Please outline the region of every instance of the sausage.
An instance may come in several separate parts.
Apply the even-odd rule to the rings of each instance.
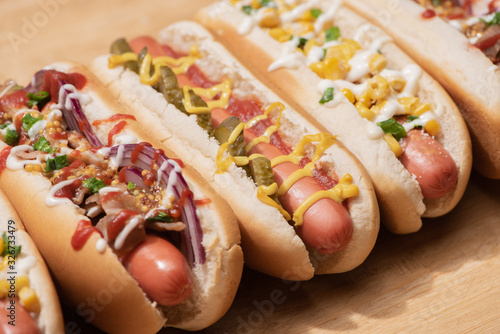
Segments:
[[[296,228],[297,233],[308,246],[323,254],[330,254],[335,253],[343,249],[351,239],[353,231],[353,224],[352,219],[346,209],[339,203],[330,199],[321,199],[312,205],[304,214],[303,225]],[[282,196],[279,197],[280,202],[285,210],[292,214],[304,200],[316,192],[324,190],[320,184],[312,177],[304,177],[291,186],[289,190]],[[284,162],[273,167],[273,172],[276,183],[280,186],[292,173],[300,169],[296,164],[289,162]],[[259,143],[247,154],[258,153],[262,154],[271,160],[278,156],[283,155],[283,152],[271,144],[267,143]],[[223,120],[230,116],[224,109],[214,109],[212,112],[212,118],[213,128],[217,127]],[[244,132],[245,142],[248,143],[257,136],[247,128]]]
[[[133,250],[124,260],[124,266],[146,294],[151,299],[162,305],[171,306],[179,304],[188,298],[191,294],[193,290],[193,283],[188,263],[184,256],[176,247],[166,240],[154,235],[147,235],[146,239]]]
[[[31,316],[29,312],[21,305],[19,300],[15,299],[13,305],[8,298],[3,298],[5,299],[0,300],[0,334],[36,334],[40,333],[40,331],[36,324],[35,320]],[[12,305],[16,307],[13,314],[8,308]],[[14,321],[15,326],[8,323],[10,321]],[[14,317],[10,318],[11,313]]]
[[[401,145],[403,152],[399,158],[401,162],[410,173],[415,176],[420,185],[424,198],[429,199],[434,199],[441,198],[452,190],[456,185],[458,178],[458,172],[456,164],[446,149],[431,136],[422,130],[412,129],[402,141]]]

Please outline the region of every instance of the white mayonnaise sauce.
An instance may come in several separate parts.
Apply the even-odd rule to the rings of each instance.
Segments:
[[[140,216],[136,216],[129,220],[129,221],[115,239],[114,248],[118,250],[122,247],[127,237],[130,233],[132,231],[138,226],[141,222],[142,221]]]

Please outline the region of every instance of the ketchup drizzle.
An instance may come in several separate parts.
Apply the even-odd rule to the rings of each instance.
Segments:
[[[93,226],[90,221],[86,220],[80,220],[74,233],[71,239],[71,244],[74,250],[80,250],[85,245],[87,241],[90,237],[93,232],[98,232],[102,238],[102,233],[98,229]]]

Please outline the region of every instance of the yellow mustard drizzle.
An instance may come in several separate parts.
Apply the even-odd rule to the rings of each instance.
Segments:
[[[257,192],[257,198],[262,202],[275,208],[279,210],[279,211],[287,221],[291,219],[291,217],[289,213],[280,205],[270,198],[270,196],[276,193],[278,189],[278,185],[274,182],[269,186],[262,186],[258,187]]]
[[[149,53],[145,56],[141,65],[139,72],[141,83],[152,86],[158,83],[161,75],[160,67],[165,65],[170,66],[176,75],[185,73],[190,66],[194,64],[196,60],[200,58],[201,56],[196,46],[192,46],[190,49],[189,56],[181,57],[178,59],[166,56],[162,56],[153,58]],[[108,59],[108,67],[113,68],[128,61],[138,61],[138,55],[132,52],[127,52],[120,55],[111,55]],[[150,71],[152,64],[154,67],[154,73],[150,76]]]
[[[211,100],[206,102],[211,111],[213,108],[226,108],[228,105],[231,92],[232,83],[230,79],[225,79],[223,82],[208,88],[204,88],[196,87],[191,88],[198,96],[206,98]],[[220,98],[216,100],[212,99],[219,93],[221,94]]]
[[[182,87],[184,99],[183,102],[185,108],[188,113],[193,114],[207,114],[211,112],[211,110],[208,106],[206,107],[196,107],[192,105],[190,96],[189,91],[191,88],[187,86]]]
[[[355,185],[352,184],[352,176],[349,174],[345,174],[340,180],[338,184],[333,188],[329,190],[318,191],[310,196],[304,201],[300,204],[298,208],[296,209],[292,219],[295,221],[295,226],[299,226],[303,224],[303,216],[307,210],[315,203],[321,199],[328,198],[340,203],[347,198],[359,195],[359,188]]]
[[[287,161],[299,165],[300,161],[305,155],[305,145],[315,142],[317,143],[316,150],[311,162],[304,167],[291,174],[279,188],[275,182],[269,186],[259,186],[257,190],[257,198],[264,203],[278,209],[287,221],[292,217],[284,208],[269,197],[275,194],[282,196],[299,180],[307,176],[312,177],[315,163],[326,149],[335,143],[335,137],[325,133],[305,136],[289,155],[282,155],[271,160],[272,167]],[[269,105],[263,115],[257,115],[246,123],[240,123],[232,132],[227,142],[220,145],[216,157],[217,173],[224,173],[233,162],[238,166],[248,165],[253,159],[264,156],[260,154],[253,154],[248,157],[241,156],[233,157],[227,151],[229,146],[233,144],[241,132],[246,128],[250,128],[259,122],[268,118],[271,111],[278,107],[279,113],[276,122],[265,130],[264,134],[253,139],[246,147],[247,152],[261,142],[269,143],[271,135],[279,129],[282,113],[285,108],[283,104],[278,101]],[[183,102],[187,112],[195,114],[207,113],[216,108],[226,108],[230,99],[232,82],[228,78],[221,83],[208,88],[183,86],[184,98]],[[189,57],[182,57],[178,59],[167,57],[159,57],[152,59],[150,54],[146,54],[140,69],[141,83],[152,85],[157,84],[160,74],[159,67],[166,64],[176,66],[173,70],[175,74],[183,74],[200,56],[197,48],[192,48]],[[308,197],[295,211],[292,218],[298,227],[303,224],[303,216],[309,207],[322,198],[330,198],[340,203],[347,198],[358,195],[359,191],[358,187],[352,184],[352,178],[350,174],[346,174],[335,187],[329,190],[320,191]],[[112,68],[127,61],[138,59],[134,53],[125,53],[121,55],[114,55],[109,58],[108,66]],[[206,107],[194,107],[189,95],[190,88],[201,97],[209,100]],[[155,67],[154,75],[150,75],[150,67],[152,63]],[[219,93],[221,94],[219,99],[213,100]]]
[[[301,159],[306,155],[306,144],[317,143],[315,153],[310,162],[305,167],[298,170],[293,173],[284,181],[280,187],[275,183],[267,187],[262,186],[258,187],[257,196],[259,200],[278,209],[287,220],[290,220],[290,215],[282,207],[268,196],[276,194],[278,197],[283,195],[299,180],[305,177],[313,177],[313,171],[315,168],[315,163],[327,148],[334,144],[336,137],[325,133],[319,133],[314,135],[306,135],[289,155],[283,155],[272,159],[271,164],[272,167],[287,161],[298,165]],[[269,142],[269,136],[278,129],[284,105],[279,103],[274,103],[267,107],[264,114],[256,116],[246,123],[240,123],[232,132],[227,142],[221,145],[217,154],[216,160],[218,174],[226,171],[233,162],[240,166],[246,165],[253,159],[260,155],[252,154],[249,158],[241,157],[233,157],[227,154],[228,147],[234,143],[241,131],[254,125],[259,121],[266,119],[274,108],[278,108],[280,113],[275,124],[267,128],[263,135],[252,140],[247,146],[247,152],[258,143],[263,142]],[[352,178],[350,174],[346,174],[335,187],[329,190],[320,191],[308,197],[295,211],[292,218],[295,222],[296,227],[302,225],[303,221],[303,216],[309,207],[322,198],[329,198],[340,203],[347,198],[355,196],[359,194],[359,190],[357,186],[352,184]]]

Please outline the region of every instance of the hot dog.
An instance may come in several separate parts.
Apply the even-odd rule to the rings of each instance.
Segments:
[[[184,21],[171,25],[161,32],[158,41],[148,36],[115,41],[112,48],[114,55],[107,55],[97,58],[92,65],[93,72],[106,83],[121,102],[133,105],[132,113],[143,126],[165,134],[175,145],[184,146],[179,154],[182,159],[197,169],[231,205],[239,220],[246,265],[273,276],[291,280],[306,280],[317,274],[341,272],[353,269],[365,260],[372,248],[378,231],[379,218],[378,207],[371,182],[362,165],[332,135],[321,132],[290,108],[251,75],[197,23]],[[162,81],[145,84],[141,82],[160,73]],[[136,71],[128,66],[130,61],[135,63]],[[117,43],[123,44],[121,50],[114,50]],[[166,66],[162,61],[167,61],[172,67]]]
[[[448,212],[459,202],[469,178],[472,158],[468,131],[456,107],[441,87],[437,84],[402,52],[379,30],[343,6],[340,1],[277,1],[220,1],[201,10],[195,17],[203,24],[262,81],[267,84],[309,120],[320,128],[335,134],[363,163],[371,176],[378,197],[383,223],[393,233],[410,233],[419,230],[422,224],[421,217],[436,217]],[[423,129],[429,135],[425,141],[412,141],[414,128]],[[434,170],[432,177],[427,177],[429,165],[440,163]],[[441,153],[449,158],[438,158]],[[410,146],[413,153],[405,152]]]
[[[72,63],[56,63],[36,73],[29,85],[24,88],[11,86],[1,98],[4,131],[0,145],[0,185],[22,217],[68,301],[76,307],[77,314],[107,332],[125,333],[140,332],[155,333],[165,326],[196,330],[209,326],[226,312],[234,298],[242,271],[243,257],[239,243],[239,232],[232,210],[195,171],[180,160],[161,141],[161,137],[141,129],[134,118],[123,111],[127,108],[116,104],[102,83],[83,66]],[[47,229],[56,229],[58,233],[47,234]]]
[[[44,261],[32,240],[26,232],[20,219],[3,193],[0,190],[0,225],[2,236],[0,244],[2,259],[0,267],[1,280],[0,299],[0,333],[21,333],[25,334],[44,333],[64,333],[63,319],[57,293]]]
[[[500,179],[500,118],[497,113],[500,106],[500,75],[499,66],[500,31],[499,17],[500,3],[496,1],[402,1],[393,6],[387,1],[345,1],[347,5],[381,28],[394,39],[395,43],[410,55],[447,90],[457,104],[465,120],[471,135],[474,155],[474,168],[484,176],[495,179]],[[419,32],[417,37],[414,33],[416,28]]]

